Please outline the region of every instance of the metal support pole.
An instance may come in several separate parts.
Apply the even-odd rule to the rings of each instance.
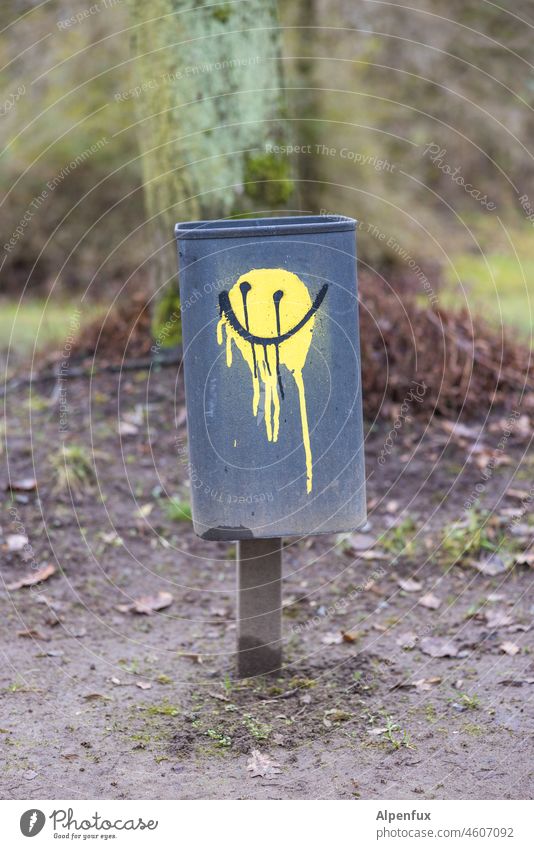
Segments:
[[[237,673],[240,678],[276,672],[281,668],[282,652],[282,539],[253,539],[239,541],[237,547],[237,579],[238,601],[237,641]]]

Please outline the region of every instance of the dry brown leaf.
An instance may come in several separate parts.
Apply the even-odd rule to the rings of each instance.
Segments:
[[[7,550],[10,552],[15,552],[22,551],[29,541],[27,536],[22,534],[11,534],[6,536],[6,540]]]
[[[520,649],[516,644],[510,641],[506,641],[499,646],[501,650],[508,655],[513,656],[519,653]]]
[[[433,676],[431,677],[418,679],[414,681],[403,681],[393,686],[391,689],[409,689],[413,688],[422,691],[427,691],[437,684],[441,683],[442,678],[438,676]]]
[[[369,550],[360,552],[358,555],[360,559],[367,561],[380,560],[384,560],[389,558],[389,555],[385,552],[374,548]]]
[[[428,609],[437,610],[441,605],[441,599],[440,599],[431,593],[427,593],[418,600],[418,605],[422,606]]]
[[[44,634],[37,629],[33,628],[17,631],[17,636],[31,638],[40,640],[45,641],[49,641],[51,638]]]
[[[6,490],[27,492],[32,491],[36,489],[37,485],[35,478],[30,477],[26,478],[23,478],[11,481],[6,485]]]
[[[10,591],[16,590],[28,586],[32,586],[46,580],[57,571],[53,564],[47,564],[47,565],[28,575],[10,584],[6,585],[6,588]]]
[[[511,487],[507,489],[505,494],[509,496],[517,499],[522,500],[528,499],[530,493],[526,490],[522,490]]]
[[[128,422],[124,421],[120,421],[118,427],[118,432],[120,436],[133,436],[138,434],[138,428],[135,424]]]
[[[530,567],[534,567],[534,547],[530,547],[530,548],[520,554],[516,555],[515,562],[519,565],[526,565]]]
[[[491,555],[491,556],[475,564],[475,568],[482,574],[493,577],[506,572],[507,567],[502,558],[496,555]]]
[[[400,588],[404,591],[409,593],[416,592],[420,591],[423,586],[420,582],[414,579],[409,578],[407,579],[401,579],[397,582]]]
[[[342,631],[341,633],[343,642],[351,643],[355,643],[361,636],[360,632],[350,632]]]
[[[413,682],[416,689],[423,691],[429,690],[434,686],[442,682],[442,678],[438,676],[431,676],[433,677],[419,679]]]
[[[161,591],[154,596],[146,595],[135,600],[130,604],[124,604],[116,605],[116,609],[123,613],[132,612],[140,614],[150,615],[155,612],[168,607],[172,604],[173,600],[172,593]]]
[[[399,635],[396,639],[396,645],[402,648],[414,648],[418,639],[418,635],[413,632],[407,632]]]
[[[434,637],[426,637],[421,640],[420,647],[421,651],[429,656],[438,658],[443,657],[456,657],[458,653],[458,647],[450,640],[446,638]]]
[[[254,749],[248,762],[247,763],[247,770],[251,773],[251,777],[267,777],[269,778],[279,774],[281,771],[279,763],[277,762],[267,754]]]
[[[321,642],[326,645],[340,644],[343,639],[342,632],[329,632],[322,637]]]
[[[177,654],[180,657],[191,660],[196,663],[203,664],[203,659],[201,655],[197,653],[191,652],[181,652]]]
[[[356,533],[350,535],[345,541],[345,546],[350,548],[355,551],[365,551],[371,549],[376,543],[376,538],[370,534]]]
[[[500,628],[512,624],[512,618],[504,611],[499,609],[495,610],[490,609],[485,612],[485,619],[488,626],[492,628]]]
[[[459,422],[454,422],[450,420],[443,420],[441,423],[444,430],[454,438],[473,440],[477,440],[481,433],[481,428],[478,426],[467,426]]]

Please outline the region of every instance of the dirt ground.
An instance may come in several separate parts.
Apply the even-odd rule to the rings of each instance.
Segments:
[[[69,380],[64,394],[43,383],[9,392],[2,462],[1,641],[4,657],[0,686],[1,797],[6,798],[333,798],[350,799],[533,798],[534,665],[532,639],[534,556],[531,549],[534,456],[529,451],[532,422],[510,410],[494,412],[482,422],[404,421],[388,454],[380,454],[396,417],[366,427],[369,527],[345,540],[321,537],[286,542],[284,553],[284,671],[278,678],[237,682],[233,676],[235,632],[234,545],[197,540],[189,523],[169,516],[169,495],[188,499],[178,449],[186,440],[182,385],[173,368]],[[95,482],[79,458],[71,461],[83,478],[76,492],[62,484],[60,416],[68,404],[66,445],[85,446],[94,465]],[[166,606],[149,615],[128,609],[137,599],[158,597]],[[15,585],[50,563],[56,571],[34,587]],[[13,535],[29,538],[23,549]]]

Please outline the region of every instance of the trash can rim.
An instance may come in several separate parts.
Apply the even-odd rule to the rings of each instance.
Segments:
[[[265,236],[294,235],[323,232],[349,231],[355,229],[357,223],[355,219],[340,215],[317,215],[315,216],[280,216],[239,219],[200,220],[196,221],[180,222],[175,225],[175,234],[177,239],[216,238],[233,238]]]

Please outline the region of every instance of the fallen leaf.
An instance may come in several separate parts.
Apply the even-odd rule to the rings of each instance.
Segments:
[[[519,565],[526,565],[530,567],[534,567],[534,547],[530,547],[530,548],[520,554],[516,555],[515,562]]]
[[[22,534],[11,534],[6,537],[7,550],[10,552],[15,552],[23,550],[29,541],[27,536]]]
[[[400,588],[406,592],[410,593],[417,592],[421,590],[423,586],[420,582],[414,579],[409,578],[407,579],[401,579],[397,582]]]
[[[329,632],[323,636],[321,642],[326,645],[340,644],[343,641],[342,632]]]
[[[118,427],[118,431],[119,435],[124,436],[133,436],[138,434],[138,428],[134,423],[124,421],[120,421]]]
[[[36,489],[37,485],[35,478],[30,477],[26,478],[23,478],[11,481],[6,485],[6,490],[27,492],[32,491]]]
[[[361,636],[359,632],[350,632],[342,631],[342,641],[349,643],[355,643]]]
[[[351,534],[344,542],[344,546],[355,551],[365,551],[372,548],[376,543],[376,538],[370,534],[357,533],[355,534]]]
[[[503,560],[499,556],[492,554],[491,556],[475,564],[475,568],[482,574],[492,577],[506,572],[507,567]]]
[[[390,555],[383,551],[376,549],[372,549],[360,552],[359,553],[359,559],[367,561],[380,560],[384,560],[388,559]]]
[[[427,593],[418,600],[417,604],[426,608],[436,610],[441,606],[441,600],[437,597],[431,593]]]
[[[416,689],[424,691],[429,690],[434,686],[442,682],[442,678],[438,676],[431,676],[433,677],[419,679],[413,682]]]
[[[129,612],[134,612],[140,614],[151,615],[152,613],[168,607],[172,604],[173,600],[172,593],[161,591],[153,596],[146,595],[135,600],[130,604],[124,604],[116,605],[116,609],[120,612],[124,613]]]
[[[501,650],[508,655],[513,656],[519,653],[520,649],[516,644],[510,641],[506,641],[499,646]]]
[[[353,717],[352,713],[345,711],[341,709],[333,708],[325,711],[323,719],[323,723],[327,728],[332,726],[332,724],[348,721]]]
[[[203,664],[203,659],[201,655],[197,653],[191,652],[179,652],[178,655],[180,657],[191,660],[199,664]]]
[[[488,626],[492,628],[500,628],[512,624],[512,619],[504,610],[494,610],[490,609],[485,612],[485,619]]]
[[[48,564],[33,573],[5,586],[10,591],[19,589],[28,586],[32,586],[46,580],[57,571],[53,564]]]
[[[522,500],[528,499],[530,493],[526,490],[523,490],[510,487],[506,491],[506,495],[517,499]]]
[[[444,430],[455,438],[462,438],[472,440],[478,439],[481,433],[481,428],[476,426],[467,426],[459,422],[453,422],[449,420],[443,420],[441,423]]]
[[[422,652],[432,657],[456,657],[458,653],[458,647],[450,640],[446,638],[434,637],[426,637],[421,640],[420,647]]]
[[[441,683],[442,678],[438,676],[434,676],[429,678],[423,678],[412,681],[403,681],[395,685],[391,688],[392,690],[399,689],[408,689],[413,688],[422,691],[427,691],[437,684]]]
[[[84,701],[95,701],[101,699],[106,700],[110,700],[110,697],[102,694],[101,693],[93,692],[95,693],[90,693],[83,696]]]
[[[105,544],[113,545],[119,547],[123,545],[123,540],[120,536],[116,531],[113,530],[108,532],[101,532],[100,537]]]
[[[75,760],[79,757],[77,753],[71,752],[63,752],[65,753],[61,753],[61,757],[66,760],[70,761],[74,761]]]
[[[223,694],[211,691],[208,691],[208,695],[213,698],[218,700],[221,701],[229,703],[230,699],[226,696]]]
[[[137,511],[140,518],[145,518],[149,516],[153,509],[154,505],[153,503],[148,503],[139,506]]]
[[[417,634],[411,632],[407,632],[399,635],[396,639],[396,645],[402,648],[414,648],[418,639]]]
[[[248,762],[247,763],[247,770],[251,773],[251,777],[272,777],[280,773],[281,771],[279,763],[277,762],[267,754],[254,749]]]
[[[31,628],[26,630],[17,631],[17,636],[31,638],[40,640],[45,641],[49,641],[50,637],[49,637],[38,630],[38,629]]]

